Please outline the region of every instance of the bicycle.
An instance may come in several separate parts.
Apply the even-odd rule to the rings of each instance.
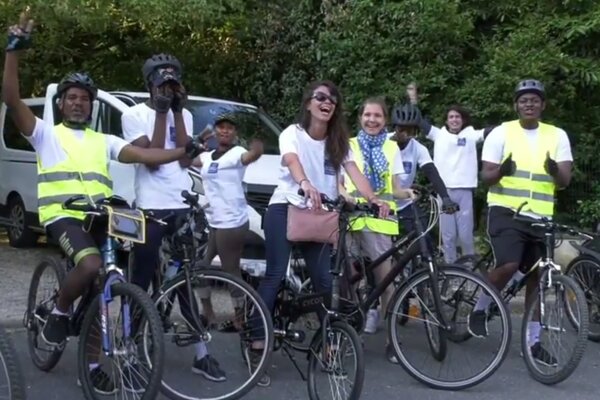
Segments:
[[[0,325],[0,400],[24,400],[26,397],[26,392],[23,380],[20,366],[17,359],[13,345],[8,334],[2,325]]]
[[[577,232],[579,236],[583,238],[584,242],[580,244],[574,243],[570,243],[573,247],[579,251],[579,255],[570,261],[565,270],[565,274],[576,280],[584,292],[588,306],[589,314],[589,332],[588,339],[595,342],[600,342],[600,255],[599,238],[597,234],[582,232]]]
[[[154,399],[159,389],[164,360],[164,344],[160,317],[150,297],[140,288],[127,282],[116,253],[123,245],[124,241],[144,242],[144,225],[147,218],[139,210],[131,209],[124,200],[116,196],[99,200],[92,204],[85,202],[85,196],[73,196],[62,204],[65,209],[81,211],[86,214],[86,223],[98,223],[106,227],[107,235],[101,249],[103,264],[96,283],[91,283],[77,305],[71,305],[69,321],[69,336],[79,336],[78,357],[78,380],[87,399],[96,399],[98,394],[94,388],[91,365],[102,364],[100,359],[103,355],[113,368],[112,375],[116,388],[110,395],[118,396],[119,389],[130,392],[135,396],[141,395],[141,399]],[[76,266],[63,253],[62,258],[47,257],[36,267],[30,284],[27,308],[24,317],[24,324],[27,330],[29,351],[34,365],[42,371],[49,371],[55,367],[62,355],[65,347],[47,346],[40,336],[47,318],[52,311],[67,273]],[[46,273],[53,279],[45,294],[37,295]],[[114,311],[117,315],[114,322],[111,317]]]
[[[534,297],[525,307],[521,332],[521,340],[522,352],[527,368],[534,379],[544,384],[550,385],[558,383],[568,378],[574,371],[578,365],[583,355],[588,335],[588,309],[585,295],[575,280],[563,274],[560,265],[554,263],[555,235],[560,232],[575,235],[587,235],[587,234],[545,218],[537,220],[522,215],[521,211],[528,202],[524,202],[516,211],[513,218],[543,230],[545,236],[538,242],[544,247],[544,254],[535,264],[528,268],[524,276],[517,280],[513,279],[502,292],[504,302],[508,304],[527,283],[530,278],[537,274],[538,284]],[[556,361],[557,366],[545,365],[550,372],[541,369],[542,364],[536,361],[528,344],[528,322],[530,318],[539,318],[542,333],[549,335],[553,333],[566,331],[566,327],[561,322],[557,324],[545,321],[545,317],[551,317],[552,311],[559,313],[559,308],[566,307],[566,315],[570,326],[577,330],[576,339],[564,367],[557,369],[560,359]],[[487,312],[488,322],[497,316],[495,307],[490,307]],[[468,340],[471,336],[468,332],[457,336],[457,340]],[[546,300],[556,300],[553,307],[546,305]],[[482,263],[489,264],[484,256]],[[474,305],[475,296],[469,302]],[[570,303],[575,300],[575,309]],[[556,293],[550,293],[553,288]],[[477,263],[473,268],[478,268]]]
[[[163,240],[162,253],[170,261],[162,265],[175,264],[179,271],[170,277],[168,269],[159,272],[155,279],[152,297],[161,319],[166,344],[175,346],[169,348],[165,362],[168,367],[162,377],[161,392],[172,399],[189,399],[216,400],[241,398],[254,387],[268,366],[273,347],[273,326],[270,314],[262,299],[252,287],[240,278],[211,267],[202,260],[202,253],[208,239],[208,226],[203,209],[198,202],[198,196],[183,190],[184,203],[191,207],[186,216],[177,221],[175,232]],[[185,378],[192,375],[183,373],[181,359],[187,356],[189,346],[202,342],[213,350],[215,346],[220,346],[218,351],[213,352],[217,357],[237,355],[237,350],[231,343],[232,334],[238,334],[244,359],[250,336],[250,326],[259,325],[264,328],[259,332],[254,331],[266,344],[256,369],[252,371],[235,367],[235,363],[228,363],[227,382],[204,381],[198,386],[196,377],[191,382]],[[220,325],[205,316],[208,305],[217,304],[216,317],[225,323]],[[252,324],[250,320],[252,314],[259,320],[259,324]],[[175,301],[179,304],[180,313],[176,312]]]
[[[432,388],[447,390],[458,390],[467,388],[482,382],[493,374],[500,366],[508,353],[511,334],[511,323],[508,313],[495,289],[478,275],[457,266],[441,263],[430,249],[426,235],[437,223],[440,213],[439,205],[435,197],[425,188],[420,188],[421,193],[418,200],[411,206],[415,229],[393,243],[391,248],[368,265],[365,269],[349,279],[349,287],[353,287],[368,271],[373,271],[389,257],[394,256],[394,265],[391,271],[366,295],[356,291],[351,291],[351,300],[362,314],[366,313],[390,284],[403,277],[403,270],[412,262],[412,273],[401,281],[394,293],[386,311],[388,336],[400,365],[414,378]],[[486,345],[493,340],[479,342],[472,353],[478,360],[460,363],[454,367],[449,366],[453,357],[462,356],[467,357],[470,353],[447,339],[458,327],[457,316],[462,315],[465,292],[486,292],[497,306],[501,315],[497,346],[494,351],[482,350],[482,345]],[[431,210],[430,222],[426,230],[422,225],[417,206],[420,199],[427,199]],[[340,231],[340,249],[337,263],[345,263],[347,271],[349,264],[344,250],[346,229]],[[427,351],[419,351],[415,342],[425,335]],[[424,326],[426,335],[414,332],[414,327]],[[411,300],[418,309],[417,313],[408,312]],[[466,367],[481,364],[476,371],[469,373]],[[360,205],[359,212],[368,213],[368,206]],[[487,353],[491,353],[491,360],[481,360]],[[431,372],[424,371],[430,363],[433,367]],[[399,338],[405,332],[404,339]],[[423,356],[424,360],[415,360]],[[410,324],[411,320],[418,324]]]

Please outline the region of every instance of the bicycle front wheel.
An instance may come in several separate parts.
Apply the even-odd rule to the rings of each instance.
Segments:
[[[550,385],[558,383],[566,379],[574,372],[583,356],[587,344],[588,330],[588,309],[584,293],[574,280],[567,276],[555,274],[551,276],[551,286],[544,282],[544,289],[541,294],[537,290],[534,298],[529,303],[524,313],[521,335],[521,341],[522,351],[527,368],[534,379],[544,384]],[[546,274],[545,281],[550,278]]]
[[[565,274],[575,280],[583,290],[587,302],[589,314],[589,333],[588,338],[595,342],[600,342],[600,260],[588,255],[580,255],[572,260],[567,267]]]
[[[139,287],[128,283],[115,283],[110,288],[111,300],[107,303],[106,320],[100,313],[100,296],[96,296],[87,310],[82,325],[79,343],[78,358],[79,380],[86,399],[92,400],[105,399],[109,396],[115,399],[137,399],[150,400],[156,398],[159,390],[164,361],[164,342],[160,317],[149,295]],[[109,342],[109,347],[103,350],[105,337]],[[106,327],[106,337],[102,332],[102,327]]]
[[[5,329],[0,324],[0,400],[25,400],[25,390],[20,367],[17,361],[16,355],[11,341]]]
[[[308,383],[309,399],[314,400],[356,400],[360,398],[364,381],[364,358],[361,340],[356,331],[351,325],[344,321],[334,321],[316,332],[309,350]],[[325,335],[322,333],[325,328]]]
[[[500,366],[508,353],[511,334],[511,323],[508,312],[496,290],[478,275],[459,267],[440,266],[437,276],[437,282],[433,282],[429,271],[422,271],[415,274],[396,290],[388,308],[388,334],[400,363],[409,374],[419,381],[433,388],[449,390],[460,390],[479,384],[491,376]],[[468,324],[468,312],[466,319],[456,320],[457,310],[472,309],[476,298],[483,295],[488,296],[492,304],[498,306],[498,318],[488,321],[486,337],[463,342],[445,341],[445,357],[439,357],[440,353],[433,345],[432,339],[428,333],[442,330],[448,336],[452,335],[453,331],[466,329],[461,325]],[[431,297],[431,289],[435,284],[439,287],[441,311]],[[418,312],[405,313],[404,305],[411,296]],[[408,321],[403,327],[397,322],[408,317]],[[474,303],[464,305],[465,298]],[[421,331],[426,323],[426,332]],[[467,292],[469,296],[463,296],[463,292]]]
[[[198,267],[190,270],[191,299],[189,295],[186,274],[181,272],[163,286],[153,298],[162,320],[166,346],[165,372],[162,377],[161,392],[173,400],[220,400],[241,398],[255,386],[268,367],[273,347],[273,324],[271,316],[263,300],[251,286],[241,279],[225,272]],[[250,352],[249,347],[252,340],[264,341],[263,350]]]

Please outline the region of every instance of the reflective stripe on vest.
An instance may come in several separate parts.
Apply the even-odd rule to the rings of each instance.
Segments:
[[[512,158],[518,169],[512,176],[504,177],[495,185],[489,188],[487,198],[488,204],[496,204],[517,210],[525,202],[529,203],[521,210],[533,212],[540,215],[551,217],[554,213],[555,187],[553,178],[544,171],[544,164],[548,151],[552,157],[556,152],[558,141],[558,129],[552,125],[540,123],[538,129],[537,140],[535,152],[532,153],[523,129],[518,120],[504,123],[505,133],[505,142],[502,162],[512,153]]]
[[[389,140],[385,140],[383,147],[383,151],[384,155],[388,161],[389,167],[383,177],[385,184],[384,189],[375,195],[380,199],[387,202],[391,210],[396,210],[397,206],[393,195],[392,172],[393,163],[397,152],[399,151],[396,142]],[[350,222],[350,231],[358,231],[366,228],[373,232],[391,235],[398,235],[398,222],[368,217],[353,218]],[[364,161],[357,138],[350,139],[350,147],[353,153],[355,162],[361,172],[364,172]],[[346,189],[349,194],[362,202],[368,201],[362,197],[347,174],[344,179]]]
[[[112,181],[109,176],[108,169],[107,146],[106,135],[94,131],[90,129],[85,130],[81,139],[75,137],[73,131],[61,124],[54,127],[54,134],[66,155],[65,159],[50,167],[44,168],[38,156],[37,162],[38,174],[38,206],[39,218],[41,225],[57,217],[70,217],[82,219],[86,216],[82,212],[62,209],[62,204],[72,196],[83,195],[94,201],[112,195]]]

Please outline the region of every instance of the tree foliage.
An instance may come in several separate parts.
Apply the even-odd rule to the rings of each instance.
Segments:
[[[145,58],[156,52],[172,52],[183,61],[188,88],[193,93],[245,101],[261,105],[284,126],[293,120],[303,88],[312,79],[331,79],[339,85],[346,99],[346,111],[353,124],[361,101],[372,95],[385,95],[391,104],[404,100],[404,88],[409,81],[418,82],[422,109],[438,124],[443,124],[445,108],[452,103],[462,103],[472,110],[479,127],[515,118],[512,102],[512,92],[518,80],[528,77],[543,80],[549,95],[544,119],[563,128],[569,133],[576,161],[575,179],[570,188],[560,194],[560,209],[565,215],[591,226],[599,217],[600,203],[597,199],[599,165],[600,95],[600,4],[594,0],[509,0],[499,2],[485,2],[474,0],[284,0],[56,0],[51,2],[31,0],[30,4],[37,23],[34,47],[25,59],[22,71],[24,95],[41,95],[48,83],[57,81],[68,70],[85,69],[91,73],[103,88],[142,91],[141,66]],[[0,18],[8,25],[15,22],[23,5],[13,1],[0,0]]]

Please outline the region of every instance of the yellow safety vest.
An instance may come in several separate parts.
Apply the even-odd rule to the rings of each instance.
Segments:
[[[516,210],[525,202],[529,203],[521,210],[530,211],[543,216],[552,217],[554,210],[554,202],[555,186],[553,178],[544,171],[544,164],[548,151],[553,158],[558,144],[558,129],[552,125],[539,122],[536,150],[532,152],[518,120],[503,123],[505,130],[505,142],[502,161],[512,152],[512,160],[516,163],[517,171],[511,176],[503,177],[497,184],[490,187],[488,192],[487,199],[488,204],[496,204]]]
[[[385,187],[376,194],[378,198],[388,203],[391,210],[396,210],[396,203],[393,195],[392,174],[392,165],[398,148],[396,142],[389,140],[385,140],[382,150],[390,168],[381,176],[385,183]],[[350,222],[350,231],[358,231],[366,228],[373,232],[391,235],[398,235],[398,222],[369,217],[354,218]],[[364,161],[357,138],[350,139],[350,147],[353,153],[355,161],[360,171],[364,173]],[[351,179],[346,175],[344,179],[346,190],[350,196],[355,197],[359,201],[366,202],[367,200],[361,196]]]
[[[54,127],[54,133],[67,156],[64,160],[51,167],[43,168],[38,155],[37,159],[38,181],[38,204],[39,220],[42,225],[46,222],[57,217],[71,217],[83,220],[85,216],[83,212],[63,209],[62,203],[74,195],[83,195],[95,201],[112,195],[112,183],[108,170],[107,147],[106,135],[99,133],[87,128],[81,140],[77,139],[70,129],[61,124]]]

